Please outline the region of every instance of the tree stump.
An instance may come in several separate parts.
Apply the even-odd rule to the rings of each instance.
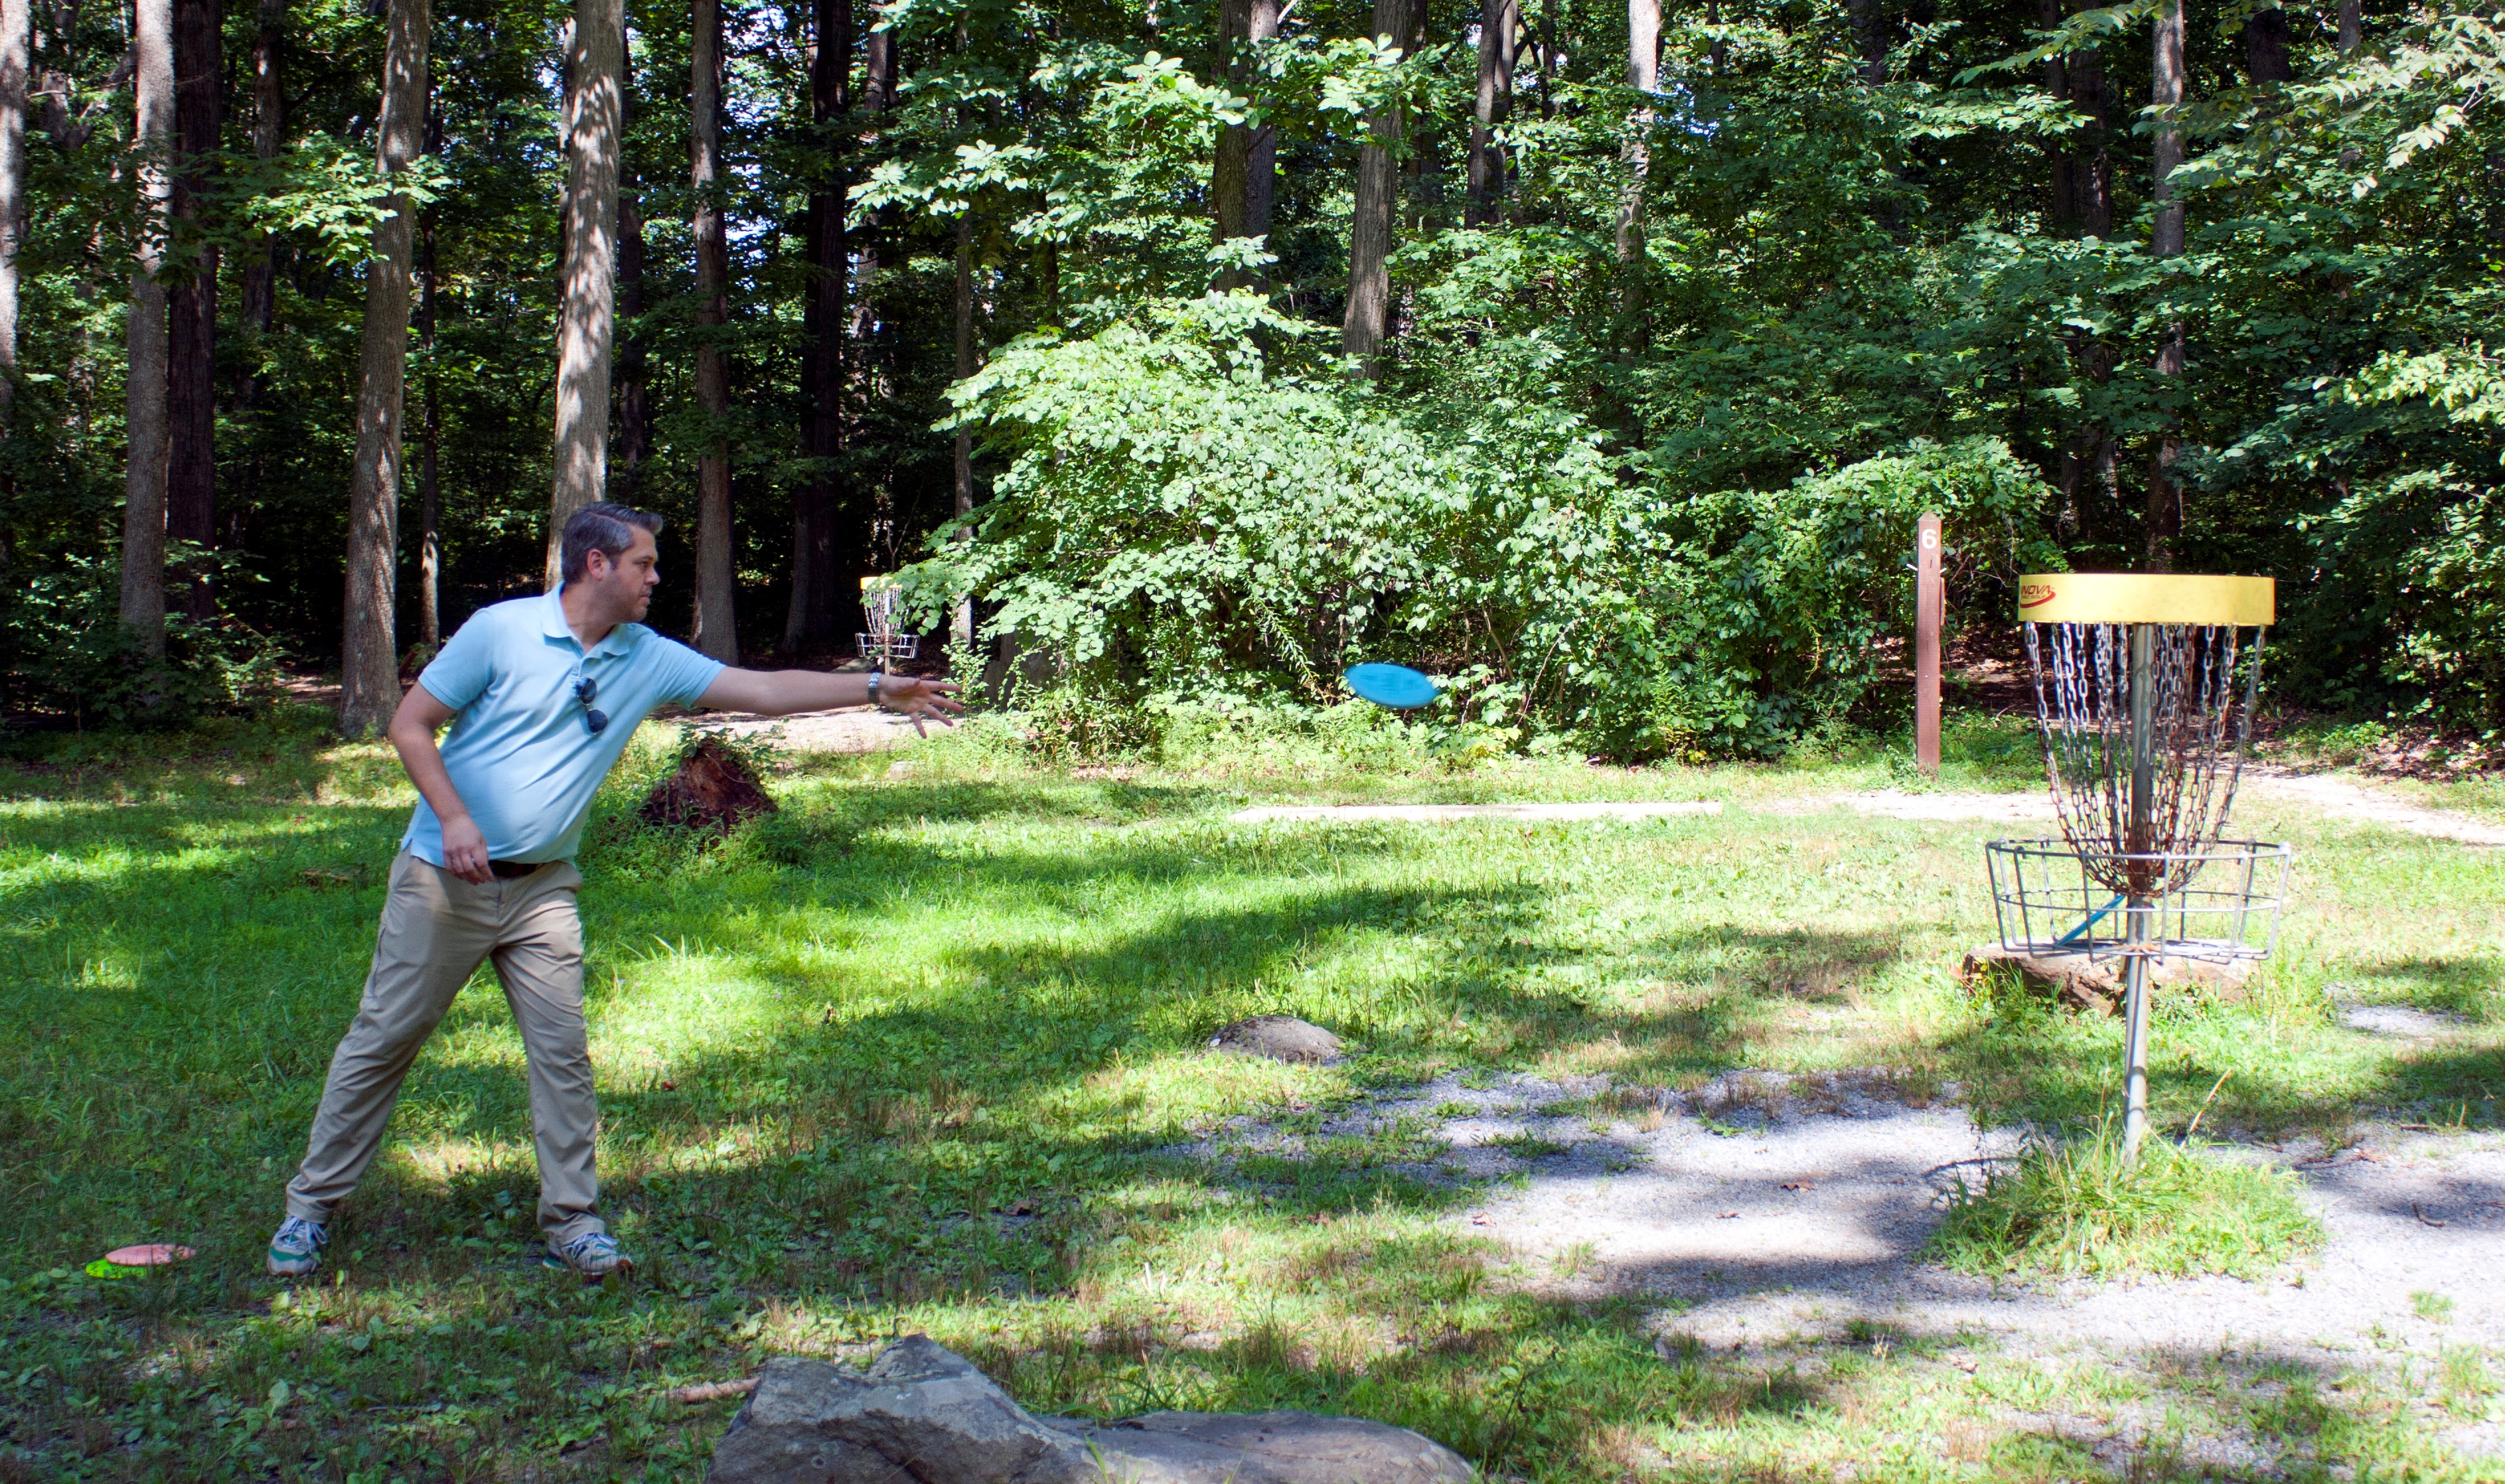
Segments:
[[[778,809],[751,765],[718,737],[702,735],[685,753],[676,771],[653,788],[639,808],[639,816],[651,825],[725,833],[744,820]]]

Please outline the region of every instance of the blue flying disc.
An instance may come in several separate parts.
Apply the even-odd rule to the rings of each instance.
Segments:
[[[1433,702],[1441,694],[1434,682],[1423,673],[1404,666],[1383,663],[1367,663],[1355,666],[1345,672],[1344,681],[1354,692],[1364,699],[1389,708],[1402,710],[1418,708]]]

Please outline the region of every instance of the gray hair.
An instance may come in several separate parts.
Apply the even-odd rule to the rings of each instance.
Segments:
[[[572,582],[586,576],[588,554],[596,549],[613,562],[632,547],[636,528],[657,534],[665,522],[660,515],[609,502],[599,502],[584,507],[570,516],[562,530],[560,571],[562,580]]]

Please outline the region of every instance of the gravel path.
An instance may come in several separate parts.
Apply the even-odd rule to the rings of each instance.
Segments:
[[[2457,812],[2417,806],[2349,780],[2316,774],[2298,774],[2267,766],[2246,769],[2240,787],[2251,796],[2291,804],[2323,820],[2372,824],[2482,848],[2505,845],[2505,829]],[[2050,799],[2041,793],[1913,793],[1879,790],[1803,797],[1754,805],[1761,812],[1799,816],[1842,807],[1866,816],[1923,821],[1987,821],[2013,825],[2051,824],[2055,817]]]
[[[1808,1345],[1934,1338],[2021,1357],[2081,1357],[2129,1367],[2174,1366],[2225,1354],[2293,1362],[2318,1374],[2430,1360],[2447,1345],[2505,1346],[2505,1139],[2375,1127],[2354,1145],[2242,1146],[2241,1155],[2293,1169],[2330,1235],[2327,1249],[2268,1283],[2224,1279],[2002,1286],[1942,1270],[1920,1255],[1952,1189],[2019,1147],[2016,1131],[1979,1129],[1954,1099],[1909,1101],[1885,1071],[1810,1077],[1733,1072],[1692,1094],[1661,1096],[1635,1122],[1588,1103],[1607,1082],[1506,1076],[1473,1086],[1457,1076],[1371,1100],[1306,1136],[1242,1118],[1185,1151],[1218,1162],[1251,1150],[1295,1157],[1310,1140],[1400,1131],[1420,1161],[1401,1168],[1438,1184],[1486,1184],[1484,1198],[1450,1219],[1509,1253],[1508,1281],[1566,1299],[1624,1296],[1651,1303],[1664,1354],[1685,1345],[1754,1356]],[[2448,1443],[2476,1453],[2505,1451],[2492,1423],[2449,1430]]]

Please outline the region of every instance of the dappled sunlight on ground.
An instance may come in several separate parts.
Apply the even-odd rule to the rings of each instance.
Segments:
[[[79,1458],[88,1416],[158,1438],[190,1476],[372,1464],[429,1475],[694,1478],[729,1406],[666,1403],[668,1386],[739,1374],[775,1349],[856,1357],[911,1328],[959,1346],[1041,1410],[1317,1406],[1418,1427],[1503,1474],[1546,1480],[1759,1475],[1930,1478],[1944,1456],[2007,1479],[2082,1477],[2117,1445],[2134,1460],[2305,1421],[2311,1458],[2444,1471],[2438,1430],[2482,1427],[2494,1393],[2444,1349],[2496,1350],[2466,1308],[2399,1353],[2346,1362],[2186,1351],[2109,1386],[1950,1325],[1831,1326],[1791,1346],[1660,1348],[1666,1306],[1719,1301],[1690,1283],[1724,1243],[1815,1288],[1813,1271],[1901,1259],[1891,1191],[1871,1165],[1858,1245],[1823,1250],[1771,1198],[1727,1220],[1662,1196],[1660,1218],[1576,1235],[1572,1195],[1649,1178],[1596,1151],[1571,1191],[1546,1180],[1544,1143],[1635,1151],[1700,1133],[1640,1099],[1469,1122],[1432,1102],[1378,1128],[1344,1123],[1360,1101],[1443,1078],[1482,1093],[1516,1073],[1668,1094],[1733,1069],[1882,1069],[1904,1099],[1950,1084],[1986,1126],[2091,1117],[2112,1095],[2116,1028],[1966,991],[1951,970],[1990,925],[1979,857],[1992,822],[1759,806],[1901,786],[1882,763],[1630,771],[1535,760],[1418,776],[1244,764],[1089,777],[1041,771],[966,738],[873,759],[804,759],[774,781],[785,809],[717,844],[644,829],[630,811],[667,749],[641,739],[599,804],[582,865],[606,1203],[643,1276],[604,1290],[549,1284],[532,1265],[534,1178],[521,1050],[490,971],[468,987],[409,1079],[385,1157],[342,1219],[330,1276],[288,1296],[257,1265],[336,1038],[354,1010],[405,802],[313,803],[305,781],[375,761],[370,749],[238,762],[157,760],[18,777],[0,810],[0,938],[21,972],[0,988],[9,1344],[22,1418],[0,1443]],[[2168,1003],[2154,1071],[2161,1122],[2178,1128],[2215,1088],[2204,1130],[2340,1142],[2360,1117],[2431,1124],[2413,1138],[2470,1161],[2505,1084],[2501,963],[2482,930],[2505,902],[2505,853],[2277,816],[2305,872],[2276,963],[2245,988]],[[1721,797],[1724,815],[1626,824],[1227,825],[1248,802]],[[1305,1016],[1345,1038],[1350,1061],[1296,1068],[1209,1051],[1217,1027],[1264,1011]],[[75,1276],[89,1255],[139,1238],[188,1241],[202,1254],[180,1272],[116,1290]],[[2402,1005],[2453,1017],[2407,1037],[2351,1028],[2335,1006]],[[1917,1162],[1966,1112],[1931,1109],[1873,1158]],[[2455,1369],[2441,1416],[2414,1408],[2400,1362]],[[1559,1223],[1555,1241],[1517,1239],[1492,1212]],[[1987,759],[1958,787],[2025,779],[2018,764]],[[1276,1141],[1215,1157],[1217,1142],[1257,1125]]]

